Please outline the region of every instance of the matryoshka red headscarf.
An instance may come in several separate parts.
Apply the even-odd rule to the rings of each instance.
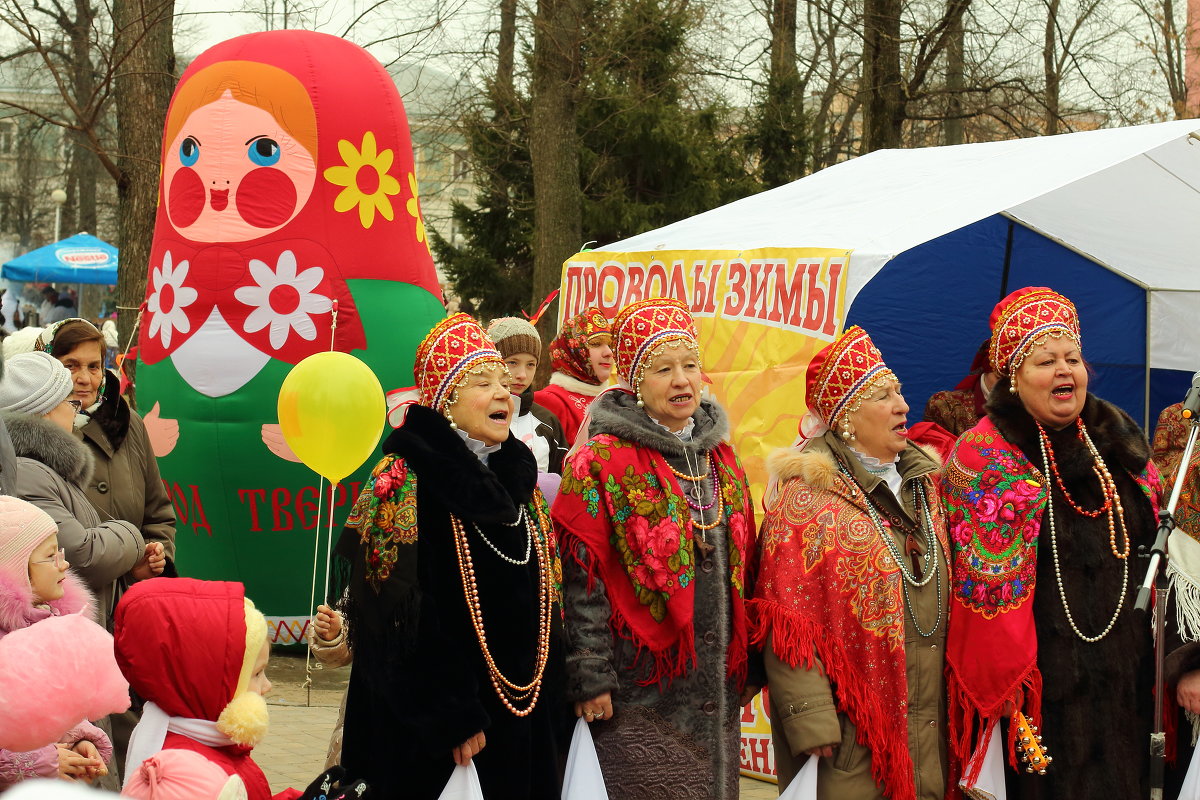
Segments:
[[[575,379],[591,385],[599,385],[601,382],[592,369],[589,356],[589,345],[597,345],[611,338],[611,323],[597,307],[589,307],[577,315],[565,321],[559,333],[549,346],[552,368]]]

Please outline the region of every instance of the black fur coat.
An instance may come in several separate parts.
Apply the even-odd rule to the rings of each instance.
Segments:
[[[1135,479],[1150,458],[1150,449],[1142,430],[1121,409],[1089,394],[1080,417],[1118,487],[1131,546],[1127,582],[1122,596],[1123,563],[1112,554],[1106,514],[1092,519],[1074,512],[1051,477],[1056,537],[1052,538],[1050,520],[1043,516],[1038,543],[1034,617],[1038,641],[1038,664],[1044,679],[1042,735],[1054,761],[1045,776],[1007,771],[1010,800],[1079,798],[1083,800],[1148,797],[1148,749],[1153,709],[1153,646],[1147,619],[1133,610],[1137,586],[1144,576],[1144,561],[1136,557],[1138,546],[1152,544],[1157,529],[1152,506]],[[1100,484],[1093,471],[1094,459],[1073,424],[1057,431],[1047,429],[1061,479],[1075,502],[1084,509],[1097,509],[1103,502]],[[989,396],[987,412],[1007,441],[1019,447],[1036,467],[1046,473],[1035,423],[1003,378]],[[1075,634],[1067,617],[1062,592],[1077,628],[1090,637],[1105,630],[1121,598],[1121,610],[1110,633],[1098,642],[1086,643]],[[1062,584],[1061,593],[1055,571],[1055,548],[1058,554]],[[1121,550],[1123,539],[1118,528],[1116,545]]]
[[[539,615],[537,558],[532,555],[527,566],[503,562],[479,537],[475,525],[505,553],[520,558],[526,529],[504,526],[517,518],[519,506],[528,502],[535,488],[536,464],[526,444],[511,436],[484,466],[442,416],[422,406],[412,406],[403,425],[384,442],[383,453],[400,455],[417,475],[418,543],[400,546],[399,561],[378,593],[367,584],[358,530],[346,528],[337,549],[350,571],[348,599],[344,606],[352,638],[353,660],[346,708],[342,762],[353,778],[366,778],[377,797],[438,798],[452,770],[451,750],[482,729],[488,742],[475,761],[486,797],[558,798],[557,743],[564,722],[561,633],[552,636],[550,658],[536,709],[527,717],[516,717],[503,706],[492,686],[466,606],[449,514],[461,519],[468,533],[489,648],[502,673],[523,684],[534,672]]]

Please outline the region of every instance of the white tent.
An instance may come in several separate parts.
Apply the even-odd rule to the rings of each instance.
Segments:
[[[1007,141],[921,149],[880,151],[834,166],[800,180],[602,248],[606,251],[701,250],[742,250],[765,247],[823,247],[852,249],[846,324],[893,325],[899,333],[891,347],[879,344],[890,364],[898,348],[930,392],[961,376],[975,347],[986,332],[987,313],[1003,291],[1031,283],[1047,284],[1071,296],[1080,308],[1086,354],[1104,378],[1106,367],[1140,371],[1139,392],[1114,377],[1108,396],[1140,419],[1173,398],[1180,375],[1154,375],[1162,398],[1150,399],[1151,370],[1196,370],[1200,363],[1189,334],[1200,317],[1200,269],[1195,264],[1200,245],[1200,119]],[[983,239],[963,239],[964,233],[991,219],[991,230],[1014,223],[1024,229],[1019,236],[1043,240],[1040,246],[1014,251],[1010,228],[1001,277],[995,263],[977,264],[972,254],[985,252]],[[938,307],[932,334],[952,337],[956,361],[929,372],[919,362],[928,348],[910,348],[916,321],[931,302]],[[892,276],[886,299],[867,291],[894,268],[906,274]],[[1097,265],[1120,279],[1128,293],[1098,275]],[[1140,359],[1128,353],[1132,336],[1140,342]],[[1123,355],[1104,353],[1109,340]],[[928,391],[909,397],[923,403]],[[1142,306],[1122,313],[1130,302]]]

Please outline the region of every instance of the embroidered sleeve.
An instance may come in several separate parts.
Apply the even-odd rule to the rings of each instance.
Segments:
[[[54,744],[28,752],[19,752],[0,749],[0,789],[29,778],[40,777],[57,778],[58,764],[58,751]]]

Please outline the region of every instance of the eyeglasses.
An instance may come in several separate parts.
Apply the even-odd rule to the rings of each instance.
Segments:
[[[51,558],[35,561],[31,560],[29,564],[53,564],[54,568],[62,569],[67,563],[65,556],[65,548],[60,548]]]

